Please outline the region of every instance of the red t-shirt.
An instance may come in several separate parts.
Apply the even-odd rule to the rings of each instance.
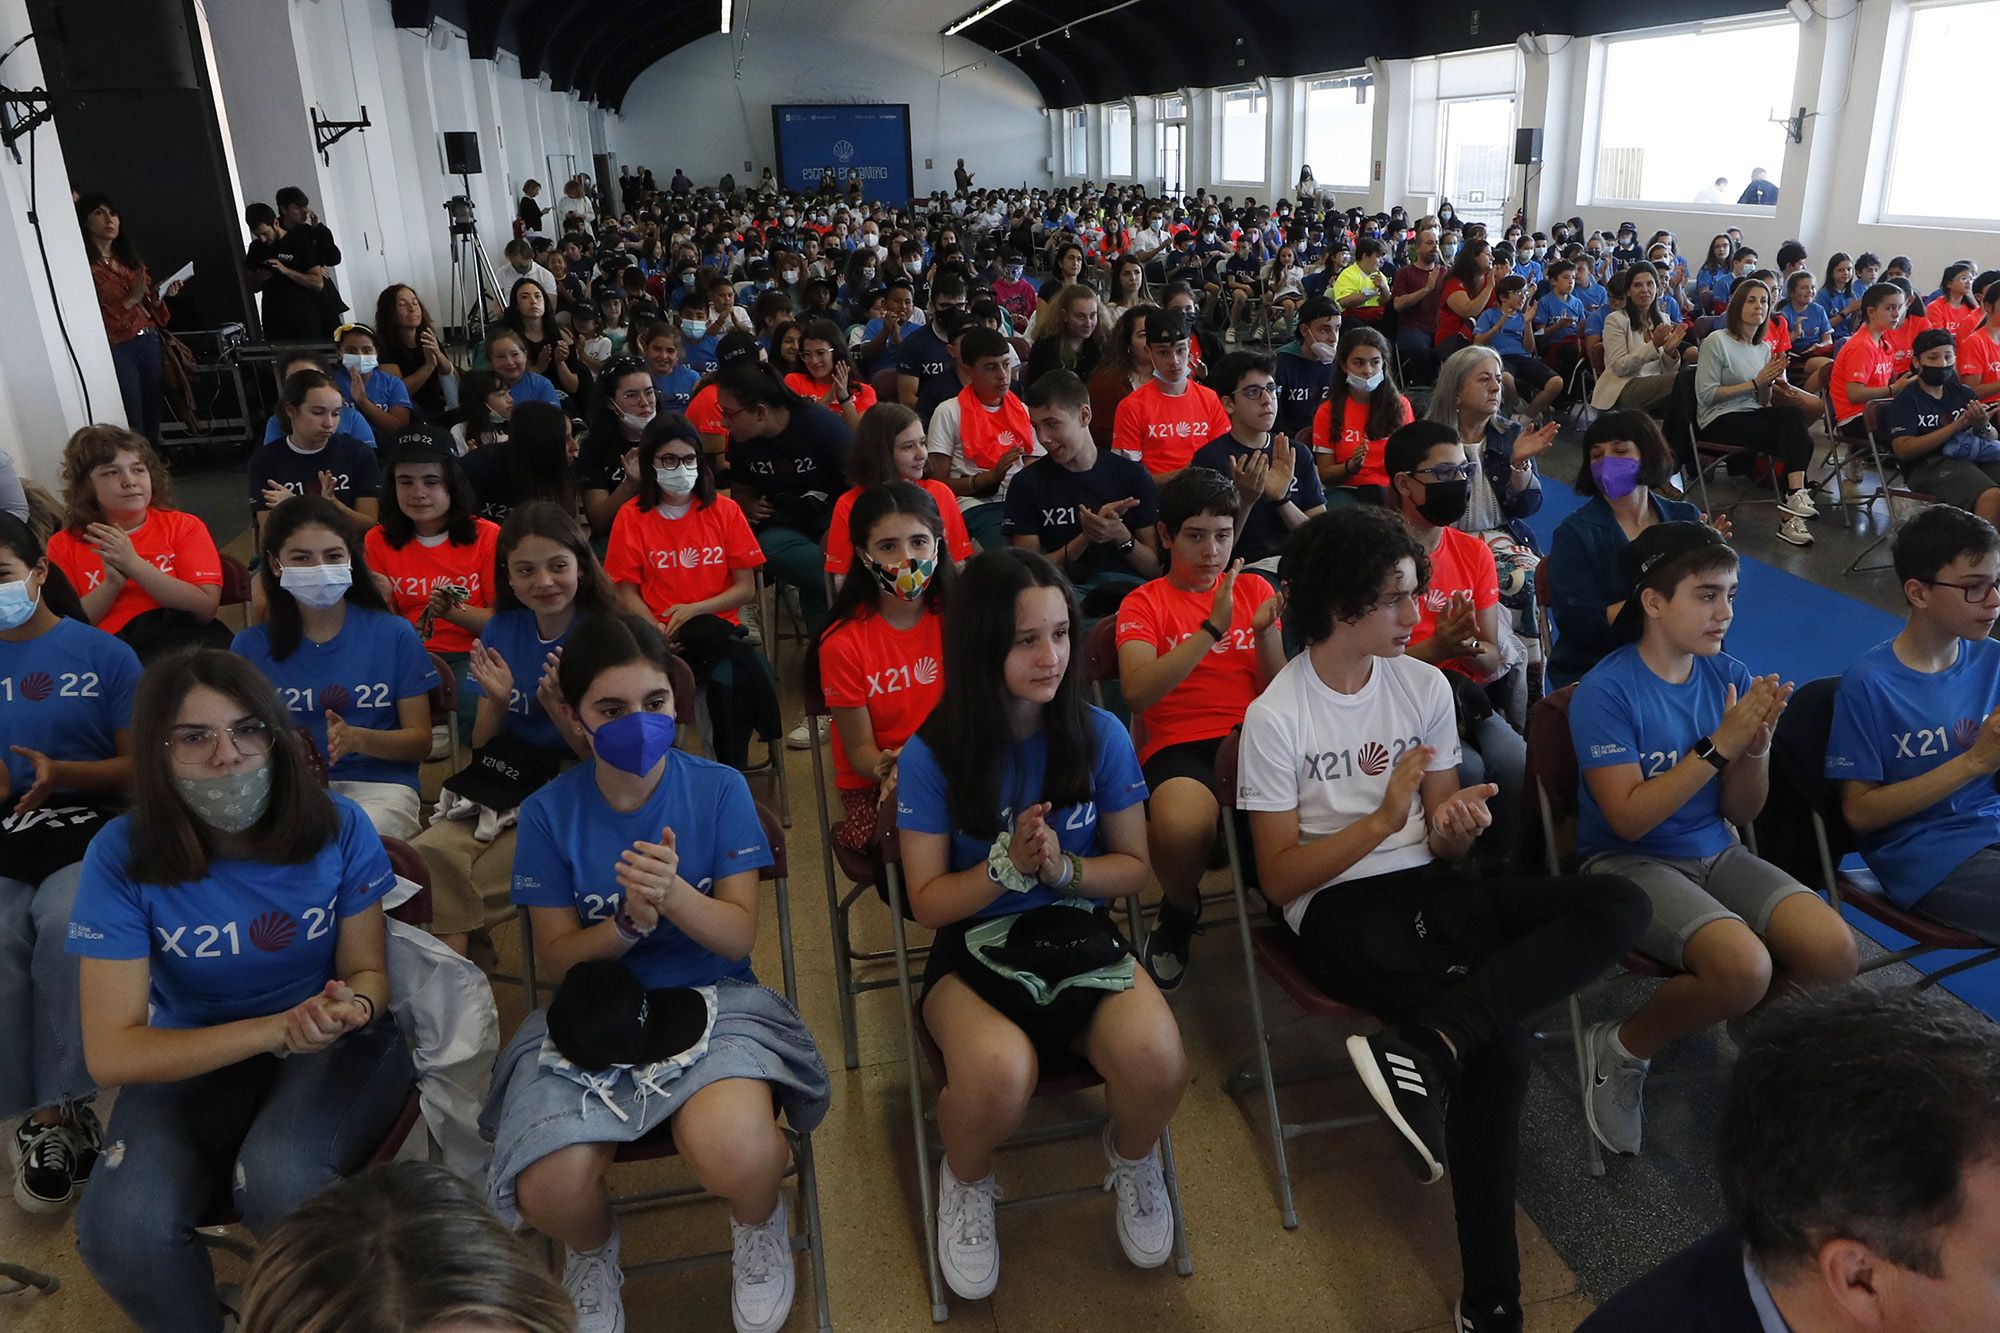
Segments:
[[[1118,405],[1113,436],[1113,451],[1142,463],[1153,477],[1163,476],[1186,468],[1197,450],[1212,439],[1228,434],[1231,426],[1216,394],[1204,385],[1190,381],[1185,392],[1175,398],[1162,392],[1156,378],[1127,395]]]
[[[1245,575],[1235,582],[1232,615],[1225,640],[1211,645],[1205,658],[1183,681],[1141,714],[1146,730],[1138,756],[1142,762],[1168,746],[1220,737],[1239,725],[1260,687],[1253,620],[1259,608],[1276,594],[1264,579]],[[1145,642],[1163,656],[1196,632],[1212,608],[1216,588],[1212,581],[1204,591],[1181,590],[1163,576],[1134,589],[1118,605],[1116,643]]]
[[[848,490],[836,500],[824,543],[824,568],[828,573],[843,574],[850,568],[853,553],[849,533],[851,509],[863,488],[855,487]],[[945,544],[951,558],[957,561],[969,560],[974,551],[956,496],[945,483],[927,477],[920,484],[937,503],[945,530]]]
[[[1461,334],[1470,335],[1470,326],[1450,306],[1450,297],[1454,294],[1467,294],[1464,284],[1454,277],[1446,277],[1440,290],[1437,310],[1434,342],[1440,344],[1449,338]]]
[[[822,387],[808,375],[794,371],[785,377],[786,386],[802,397],[820,404],[837,413],[841,408],[830,401],[834,389],[831,382]],[[856,413],[864,413],[877,404],[877,397],[871,385],[856,374],[850,377],[849,387]]]
[[[668,518],[656,508],[644,508],[635,498],[616,512],[605,558],[606,573],[614,582],[636,586],[645,604],[663,623],[675,606],[715,598],[730,587],[736,570],[757,568],[766,558],[739,504],[727,496],[719,496],[708,506],[696,501],[681,518]],[[730,623],[740,623],[737,608],[717,613]]]
[[[467,607],[492,607],[498,525],[486,519],[476,518],[474,542],[464,545],[445,541],[429,547],[415,536],[398,551],[390,546],[379,525],[371,527],[364,538],[364,552],[371,569],[387,577],[393,585],[390,609],[417,627],[435,585],[456,583],[468,589]],[[432,635],[424,647],[438,653],[469,653],[475,634],[439,616],[434,618]]]
[[[1791,344],[1790,326],[1787,320],[1782,315],[1775,315],[1767,319],[1764,340],[1776,356],[1783,356],[1788,354]]]
[[[1950,304],[1945,297],[1941,296],[1924,307],[1923,315],[1930,327],[1942,328],[1952,333],[1955,340],[1981,324],[1985,318],[1979,306],[1968,307]]]
[[[1411,639],[1411,645],[1427,640],[1435,631],[1437,617],[1447,609],[1453,594],[1470,592],[1477,612],[1499,604],[1497,570],[1491,547],[1480,538],[1453,528],[1445,528],[1438,549],[1432,553],[1430,579],[1418,602],[1420,619]],[[1464,674],[1470,674],[1463,659],[1451,659],[1441,665]]]
[[[207,526],[196,516],[176,510],[152,508],[140,526],[128,534],[137,554],[160,570],[194,586],[221,586],[222,576],[218,552]],[[65,574],[80,597],[100,586],[105,572],[96,551],[79,536],[66,528],[53,534],[46,544],[46,556]],[[160,605],[136,580],[129,577],[96,626],[107,633],[116,634],[135,617]]]
[[[1957,340],[1957,365],[1959,378],[1969,385],[2000,382],[2000,341],[1987,329],[1979,327],[1960,334]],[[2000,390],[1988,395],[1987,401],[2000,401]]]
[[[1362,469],[1341,484],[1349,486],[1372,485],[1386,487],[1389,479],[1384,469],[1384,449],[1386,438],[1368,438],[1366,433],[1369,405],[1343,393],[1343,428],[1338,445],[1333,441],[1331,431],[1331,400],[1323,400],[1315,412],[1310,439],[1315,452],[1332,454],[1343,463],[1358,449],[1367,450]],[[1398,395],[1398,425],[1409,424],[1413,419],[1413,411],[1408,400]]]
[[[1882,342],[1893,354],[1893,377],[1899,377],[1909,370],[1913,361],[1913,343],[1917,335],[1931,327],[1930,321],[1921,313],[1913,312],[1906,315],[1896,327],[1883,336]]]
[[[727,419],[720,412],[716,385],[711,383],[699,389],[692,398],[685,412],[686,418],[700,435],[728,435]]]
[[[1895,376],[1895,357],[1892,349],[1878,342],[1873,334],[1865,327],[1846,340],[1836,357],[1827,382],[1837,423],[1861,414],[1864,404],[1849,399],[1848,388],[1851,384],[1866,387],[1887,387]]]
[[[843,621],[828,632],[820,644],[820,671],[825,698],[830,708],[867,708],[877,749],[900,748],[930,714],[942,692],[941,615],[929,610],[910,630],[897,630],[873,611],[864,611],[853,620]],[[872,774],[858,773],[851,766],[835,726],[833,752],[838,788],[863,791],[876,785]]]

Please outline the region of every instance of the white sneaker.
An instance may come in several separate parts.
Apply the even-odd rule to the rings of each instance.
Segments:
[[[448,724],[438,724],[432,728],[432,747],[428,760],[433,762],[447,758],[450,754],[451,736]]]
[[[828,721],[827,717],[820,717],[815,727],[803,722],[786,735],[786,747],[795,750],[808,750],[825,743],[829,737]]]
[[[1126,1257],[1138,1268],[1150,1269],[1162,1265],[1172,1253],[1174,1232],[1173,1217],[1157,1144],[1142,1160],[1130,1161],[1119,1156],[1112,1142],[1111,1127],[1107,1122],[1104,1134],[1104,1149],[1110,1168],[1104,1183],[1105,1190],[1117,1194],[1116,1230]]]
[[[1610,1020],[1595,1025],[1585,1033],[1586,1060],[1584,1107],[1588,1126],[1605,1147],[1616,1154],[1637,1154],[1641,1148],[1643,1117],[1643,1085],[1651,1063],[1625,1055],[1611,1044],[1620,1023]]]
[[[746,632],[748,641],[752,646],[761,646],[763,642],[761,615],[761,608],[758,602],[752,601],[739,608],[739,620]]]
[[[782,1194],[771,1216],[763,1225],[746,1225],[731,1219],[732,1247],[732,1317],[736,1333],[773,1333],[786,1322],[793,1302],[795,1287],[795,1268],[792,1255],[786,1205]]]
[[[1000,1270],[995,1219],[996,1181],[991,1174],[978,1182],[962,1183],[954,1177],[947,1163],[940,1162],[937,1216],[939,1260],[946,1284],[962,1299],[982,1300],[994,1291]]]
[[[1795,516],[1789,516],[1783,519],[1776,534],[1780,540],[1796,546],[1808,546],[1814,543],[1814,536],[1806,526],[1803,519]]]
[[[625,1278],[619,1263],[619,1235],[615,1222],[611,1237],[601,1249],[591,1252],[580,1252],[566,1248],[563,1284],[577,1311],[576,1333],[623,1333],[626,1325],[625,1314],[619,1292]]]
[[[1819,512],[1808,491],[1802,488],[1792,492],[1777,506],[1781,512],[1803,519],[1815,518],[1819,516]]]

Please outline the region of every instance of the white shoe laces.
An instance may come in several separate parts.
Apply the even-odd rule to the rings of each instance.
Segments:
[[[624,1274],[608,1253],[586,1254],[571,1250],[564,1283],[581,1317],[588,1318],[599,1315],[616,1303],[618,1290],[623,1286]]]
[[[1105,1179],[1105,1189],[1115,1192],[1122,1208],[1138,1218],[1151,1218],[1166,1208],[1166,1200],[1163,1173],[1157,1161],[1150,1155],[1139,1161],[1114,1161]]]
[[[981,1181],[969,1183],[947,1180],[941,1220],[953,1247],[975,1248],[986,1245],[994,1236],[996,1182],[990,1177]]]
[[[789,1250],[782,1244],[775,1224],[781,1220],[781,1212],[775,1211],[765,1223],[754,1225],[734,1223],[733,1267],[737,1280],[742,1283],[760,1285],[771,1280],[780,1263],[789,1260]]]

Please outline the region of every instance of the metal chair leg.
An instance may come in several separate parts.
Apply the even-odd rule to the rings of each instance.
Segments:
[[[922,1070],[917,1037],[915,999],[909,971],[900,867],[893,865],[886,867],[894,945],[897,959],[897,981],[904,1032],[910,1109],[919,1180],[919,1209],[924,1234],[925,1254],[934,1323],[945,1323],[949,1315],[937,1252],[936,1194],[933,1182],[922,1090]]]
[[[1223,826],[1231,867],[1231,877],[1236,899],[1239,938],[1248,986],[1256,1054],[1264,1092],[1266,1115],[1274,1156],[1281,1217],[1285,1229],[1297,1229],[1299,1222],[1290,1181],[1283,1125],[1280,1114],[1270,1056],[1269,1037],[1260,990],[1250,927],[1248,901],[1240,870],[1240,850],[1234,818],[1226,811]]]

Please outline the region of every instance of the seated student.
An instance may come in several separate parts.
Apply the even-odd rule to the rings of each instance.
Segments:
[[[1576,292],[1577,267],[1572,261],[1558,260],[1547,267],[1548,290],[1534,303],[1532,326],[1537,343],[1555,354],[1557,373],[1565,378],[1582,354],[1581,336],[1587,313],[1583,300]]]
[[[1857,303],[1863,312],[1859,326],[1841,347],[1827,381],[1835,424],[1858,436],[1865,403],[1877,398],[1892,397],[1916,381],[1914,374],[1896,371],[1894,350],[1886,340],[1902,321],[1906,298],[1900,288],[1887,282],[1870,285]]]
[[[1898,376],[1908,373],[1913,356],[1913,342],[1918,334],[1932,326],[1909,281],[1904,277],[1893,277],[1883,280],[1898,289],[1903,299],[1903,317],[1881,337],[1881,343],[1892,354],[1892,372]]]
[[[1095,371],[1086,381],[1090,391],[1093,436],[1100,450],[1109,451],[1113,449],[1117,409],[1123,399],[1150,381],[1152,372],[1144,322],[1156,306],[1142,306],[1121,315],[1109,335],[1104,355]]]
[[[522,335],[502,325],[490,332],[485,349],[486,363],[500,379],[501,383],[517,404],[530,401],[538,401],[562,406],[562,395],[548,378],[531,368],[530,358]]]
[[[1327,295],[1338,305],[1343,320],[1351,319],[1366,325],[1381,325],[1391,302],[1390,275],[1383,271],[1382,264],[1387,248],[1380,239],[1369,237],[1359,241],[1354,250],[1355,262],[1341,271],[1331,284]]]
[[[865,378],[859,376],[850,360],[845,340],[838,326],[831,320],[813,320],[803,327],[801,335],[802,370],[783,376],[784,385],[802,400],[819,403],[838,415],[851,431],[857,426],[862,415],[876,404],[876,394]]]
[[[623,1328],[618,1224],[604,1179],[616,1148],[668,1125],[676,1148],[705,1188],[728,1202],[732,1240],[732,1316],[737,1329],[765,1333],[781,1327],[790,1309],[795,1283],[787,1214],[780,1188],[791,1154],[772,1111],[801,1132],[815,1127],[827,1109],[828,1080],[808,1030],[787,1001],[760,985],[748,962],[758,928],[758,871],[773,861],[755,805],[741,774],[677,749],[667,645],[650,617],[619,615],[577,625],[558,665],[559,708],[595,753],[527,798],[521,809],[513,872],[513,899],[530,911],[536,957],[547,975],[569,974],[551,1004],[529,1015],[498,1059],[484,1119],[495,1137],[488,1196],[504,1222],[524,1222],[566,1246],[563,1283],[575,1303],[579,1330],[606,1333]],[[660,1083],[657,1063],[608,1035],[646,1029],[649,997],[657,1008],[700,987],[707,996],[706,1045]],[[590,1009],[606,1015],[603,1030],[583,1028]],[[566,1061],[553,1063],[543,1052],[553,1042]]]
[[[313,352],[295,352],[275,362],[277,390],[281,400],[286,382],[298,370],[312,370],[328,373],[330,383],[335,383],[326,358]],[[377,447],[377,441],[373,429],[361,414],[343,394],[336,433],[352,437],[373,450]],[[268,444],[280,440],[286,433],[284,406],[281,401],[268,419],[262,442]],[[471,384],[466,382],[464,402],[471,403],[480,399],[471,393]]]
[[[827,603],[820,550],[854,436],[843,420],[793,393],[765,368],[746,359],[733,365],[717,382],[717,405],[729,428],[728,460],[732,494],[748,519],[771,566],[770,574],[795,589],[809,630],[815,634],[824,621]]]
[[[1017,473],[1009,488],[1001,533],[1013,547],[1041,553],[1059,568],[1082,597],[1086,617],[1107,614],[1126,593],[1163,569],[1156,530],[1157,488],[1141,464],[1098,446],[1094,437],[1089,389],[1070,371],[1051,371],[1028,390],[1027,407],[1036,441],[1045,454]]]
[[[622,612],[652,617],[688,663],[707,696],[714,754],[733,767],[746,767],[752,730],[771,736],[771,722],[758,707],[769,688],[760,668],[727,650],[743,633],[740,610],[755,597],[754,570],[767,561],[740,504],[717,489],[711,463],[685,419],[669,415],[656,420],[636,454],[637,496],[617,510],[604,563]]]
[[[1382,445],[1392,432],[1415,419],[1411,405],[1393,380],[1389,343],[1378,330],[1358,326],[1342,333],[1335,360],[1336,377],[1330,381],[1326,397],[1316,410],[1310,435],[1317,472],[1330,497],[1382,504],[1389,479],[1382,469]]]
[[[1861,656],[1842,676],[1827,744],[1825,776],[1841,784],[1842,809],[1867,863],[1893,901],[1957,929],[2000,943],[2000,896],[1995,891],[2000,855],[2000,799],[1993,778],[2000,770],[2000,644],[1988,637],[2000,613],[1995,601],[1996,578],[2000,578],[2000,536],[1987,520],[1946,504],[1924,509],[1902,525],[1891,540],[1894,563],[1910,613],[1900,633]]]
[[[1448,670],[1470,686],[1455,691],[1467,746],[1461,764],[1461,779],[1473,784],[1490,779],[1501,795],[1493,807],[1492,826],[1478,849],[1490,866],[1505,865],[1513,855],[1525,785],[1526,746],[1507,718],[1522,710],[1516,697],[1525,691],[1525,674],[1514,639],[1504,630],[1494,550],[1483,540],[1452,526],[1464,516],[1479,464],[1467,461],[1455,430],[1428,419],[1399,428],[1386,443],[1384,468],[1390,480],[1393,507],[1425,552],[1428,572],[1417,624],[1406,647],[1409,657]]]
[[[1171,557],[1166,574],[1131,592],[1119,606],[1117,628],[1119,679],[1124,698],[1145,735],[1138,754],[1148,790],[1148,842],[1152,866],[1164,894],[1158,922],[1148,940],[1145,965],[1163,991],[1172,992],[1184,978],[1200,913],[1200,878],[1211,861],[1220,810],[1214,762],[1223,740],[1242,720],[1245,709],[1285,664],[1279,616],[1282,601],[1268,580],[1242,577],[1235,488],[1221,475],[1198,464],[1171,478],[1161,492],[1160,532]]]
[[[1783,300],[1774,313],[1787,323],[1790,341],[1783,350],[1789,358],[1788,371],[1793,383],[1808,393],[1818,395],[1832,366],[1834,346],[1831,322],[1825,308],[1815,300],[1815,281],[1809,272],[1800,269],[1784,280]]]
[[[332,502],[309,495],[284,502],[271,516],[261,536],[262,567],[259,572],[269,619],[236,635],[231,650],[251,661],[278,687],[293,720],[322,755],[329,788],[359,804],[383,836],[408,840],[419,831],[419,766],[433,749],[428,694],[440,681],[411,624],[390,611],[367,565],[362,537]]]
[[[1992,522],[2000,518],[2000,440],[1995,440],[1994,411],[1978,399],[1973,389],[1959,379],[1955,367],[1956,350],[1950,334],[1938,328],[1920,332],[1914,343],[1913,383],[1894,396],[1889,408],[1890,443],[1910,485]]]
[[[701,381],[701,373],[683,360],[683,333],[673,321],[660,320],[646,326],[639,337],[635,350],[644,360],[658,404],[671,411],[685,412]]]
[[[1939,284],[1939,294],[1925,305],[1924,313],[1930,327],[1945,330],[1955,338],[1976,327],[1984,321],[1979,303],[1971,293],[1975,267],[1971,262],[1961,260],[1948,265]]]
[[[1696,424],[1702,438],[1745,447],[1771,458],[1782,472],[1787,495],[1777,506],[1781,518],[1776,536],[1790,544],[1807,547],[1814,539],[1804,520],[1820,516],[1808,490],[1808,473],[1814,446],[1803,415],[1773,401],[1773,391],[1786,369],[1785,355],[1764,341],[1772,301],[1769,287],[1757,278],[1746,277],[1733,285],[1721,326],[1703,339],[1695,376]]]
[[[1366,505],[1330,510],[1301,529],[1288,553],[1287,618],[1307,644],[1250,706],[1244,720],[1237,802],[1249,821],[1262,893],[1282,912],[1309,977],[1327,994],[1377,1015],[1388,1025],[1379,1035],[1349,1038],[1348,1051],[1369,1090],[1398,1134],[1404,1162],[1426,1183],[1451,1170],[1464,1282],[1457,1326],[1476,1333],[1522,1328],[1513,1190],[1518,1120],[1528,1082],[1528,1019],[1598,977],[1627,950],[1647,919],[1644,896],[1623,880],[1595,874],[1568,879],[1479,879],[1456,871],[1490,823],[1491,784],[1461,789],[1456,771],[1460,743],[1451,692],[1442,674],[1403,652],[1417,625],[1428,571],[1424,548],[1393,515]]]
[[[1144,782],[1124,726],[1085,702],[1080,618],[1060,573],[1038,554],[1011,549],[980,553],[963,570],[944,630],[944,694],[898,758],[897,815],[910,910],[935,936],[925,971],[920,1015],[947,1067],[936,1116],[945,1151],[939,1174],[938,1256],[948,1286],[968,1301],[990,1296],[999,1278],[994,1150],[1019,1127],[1041,1072],[1083,1056],[1103,1079],[1112,1116],[1103,1140],[1117,1203],[1116,1232],[1128,1260],[1146,1269],[1165,1263],[1173,1249],[1173,1219],[1156,1145],[1185,1087],[1185,1059],[1172,1011],[1109,919],[1108,901],[1141,893],[1148,878]],[[1017,930],[1081,936],[1115,960],[1068,977],[1046,977],[1008,967],[993,955]]]
[[[1540,357],[1527,314],[1528,284],[1519,274],[1510,274],[1496,285],[1495,300],[1473,323],[1472,344],[1493,346],[1516,385],[1516,393],[1523,404],[1520,415],[1529,422],[1540,416],[1561,392],[1563,379]]]
[[[1198,446],[1229,431],[1228,418],[1214,392],[1191,376],[1190,327],[1185,313],[1161,308],[1146,315],[1143,324],[1152,377],[1117,403],[1112,446],[1119,455],[1141,462],[1156,481],[1187,466]]]
[[[91,1175],[101,1148],[101,1128],[89,1101],[95,1089],[84,1062],[77,1003],[77,964],[65,952],[65,938],[87,846],[132,783],[131,706],[141,667],[131,647],[91,627],[66,576],[45,554],[31,527],[11,514],[0,514],[0,732],[9,743],[0,760],[0,971],[0,1010],[17,1017],[13,1037],[0,1048],[0,1123],[24,1115],[9,1141],[15,1164],[14,1199],[29,1212],[54,1212],[68,1205]],[[43,691],[40,680],[70,682],[70,688]]]
[[[884,299],[885,314],[881,320],[871,320],[864,328],[862,341],[854,350],[858,373],[865,381],[877,371],[886,368],[900,368],[903,344],[923,328],[923,322],[915,316],[915,286],[908,276],[889,281]]]
[[[64,527],[48,538],[48,557],[81,596],[83,611],[100,630],[125,638],[144,659],[167,648],[199,639],[220,647],[229,633],[215,626],[222,576],[219,554],[207,526],[198,517],[173,509],[172,478],[144,437],[114,426],[94,425],[75,432],[64,447],[62,468],[65,491]]]
[[[703,449],[715,463],[719,474],[726,471],[726,453],[730,427],[717,402],[719,378],[722,372],[737,363],[747,361],[754,364],[765,360],[754,339],[741,333],[729,333],[718,341],[716,369],[703,377],[684,414],[699,434]],[[804,370],[802,359],[788,368],[781,357],[774,356],[768,359],[768,367],[781,376]],[[795,324],[792,340],[795,350],[800,341]]]
[[[477,703],[470,691],[470,654],[474,639],[492,615],[497,524],[477,513],[477,500],[458,461],[447,451],[417,439],[401,444],[384,461],[386,499],[379,523],[365,534],[364,548],[371,571],[387,580],[389,608],[416,627],[426,650],[442,658],[457,676],[461,734],[470,736]]]
[[[1774,676],[1754,677],[1721,647],[1734,615],[1738,558],[1720,534],[1700,523],[1672,522],[1650,526],[1619,553],[1629,592],[1613,629],[1624,644],[1591,669],[1578,686],[1568,712],[1581,781],[1576,853],[1584,870],[1625,876],[1645,890],[1653,905],[1652,923],[1638,943],[1643,952],[1683,972],[1626,1019],[1596,1023],[1585,1036],[1586,1117],[1594,1134],[1612,1152],[1634,1154],[1641,1149],[1644,1081],[1652,1058],[1671,1042],[1747,1013],[1787,987],[1838,983],[1856,974],[1856,945],[1842,917],[1809,889],[1741,846],[1729,826],[1753,821],[1768,795],[1770,740],[1793,687]]]
[[[1234,531],[1234,557],[1246,566],[1271,574],[1291,532],[1325,507],[1326,498],[1309,448],[1296,447],[1275,428],[1281,391],[1274,378],[1270,359],[1251,352],[1239,351],[1222,357],[1211,371],[1207,386],[1217,393],[1230,420],[1230,434],[1209,441],[1196,452],[1190,466],[1209,470],[1232,482],[1239,496]]]
[[[954,496],[947,484],[926,477],[927,434],[916,413],[898,403],[877,403],[862,417],[846,465],[846,476],[851,485],[834,504],[825,540],[824,569],[839,588],[851,564],[850,511],[865,488],[898,480],[907,481],[930,493],[940,507],[944,529],[941,549],[950,560],[962,564],[975,550]]]
[[[968,532],[981,550],[1000,544],[1008,486],[1024,461],[1036,452],[1034,433],[1025,405],[1009,389],[1015,352],[1005,337],[976,323],[965,323],[953,341],[954,356],[964,373],[965,385],[956,396],[937,404],[931,415],[927,435],[929,477],[947,484],[956,496]]]
[[[253,663],[227,651],[198,650],[162,662],[140,679],[131,720],[134,749],[153,758],[135,768],[134,810],[108,824],[91,844],[68,935],[68,949],[79,956],[83,1050],[96,1082],[119,1090],[107,1137],[113,1154],[95,1174],[77,1217],[78,1251],[93,1276],[137,1327],[219,1333],[225,1326],[208,1251],[193,1235],[225,1198],[253,1233],[263,1234],[334,1180],[361,1167],[401,1112],[416,1078],[411,1054],[389,1008],[382,897],[396,881],[380,837],[355,802],[322,789],[284,705]]]
[[[499,532],[489,568],[501,578],[494,611],[470,649],[468,690],[477,707],[469,742],[476,748],[503,742],[505,759],[531,755],[548,774],[577,756],[588,757],[588,744],[561,729],[560,710],[549,707],[557,695],[554,672],[564,644],[578,620],[613,613],[616,595],[573,512],[541,500],[515,507]],[[516,835],[513,825],[492,829],[477,807],[438,817],[411,842],[430,868],[434,904],[430,931],[463,955],[471,935],[511,916],[507,892]],[[519,807],[488,806],[500,817]]]
[[[1956,336],[1958,376],[1986,403],[2000,402],[2000,281],[1992,281],[1981,292],[1982,319]]]
[[[1295,338],[1279,347],[1273,358],[1272,374],[1279,388],[1279,408],[1275,428],[1294,440],[1309,441],[1313,417],[1334,375],[1342,317],[1329,299],[1310,297],[1300,308]]]
[[[495,373],[488,369],[475,368],[465,371],[460,379],[460,398],[462,419],[452,424],[450,430],[454,451],[463,457],[475,454],[481,449],[504,443],[507,438],[515,407],[514,400]],[[567,417],[560,407],[550,404],[540,404],[546,408]],[[347,433],[344,415],[342,433]]]
[[[1029,387],[1044,374],[1057,369],[1068,370],[1086,381],[1102,360],[1109,324],[1100,317],[1101,304],[1095,292],[1080,283],[1062,288],[1037,311],[1033,342],[1022,376],[1023,387]]]
[[[383,445],[393,440],[414,418],[414,404],[401,377],[381,368],[375,331],[365,324],[349,323],[335,330],[335,345],[342,368],[335,382],[344,400],[366,420],[376,440]]]
[[[1734,1067],[1716,1137],[1717,1177],[1728,1212],[1723,1223],[1599,1305],[1577,1333],[1749,1333],[1978,1328],[1991,1318],[1992,1301],[1981,1259],[1995,1245],[1994,1168],[1985,1146],[2000,1129],[2000,1043],[1989,1020],[1949,997],[1857,983],[1786,998],[1754,1027]]]
[[[917,412],[926,423],[935,404],[956,394],[962,386],[950,348],[951,333],[948,316],[963,313],[967,304],[965,278],[955,273],[940,273],[932,282],[928,323],[902,340],[897,351],[898,401]]]
[[[479,516],[500,524],[516,506],[536,501],[549,501],[573,515],[580,513],[582,492],[576,465],[579,448],[569,416],[556,408],[540,403],[524,405],[511,416],[508,438],[464,454],[461,465],[477,500]]]
[[[903,745],[929,714],[942,692],[942,617],[953,586],[954,566],[944,547],[947,525],[957,506],[904,478],[868,485],[842,515],[849,565],[816,648],[818,677],[834,723],[834,774],[845,814],[830,836],[851,851],[865,851],[874,835],[881,805],[893,792],[897,760]]]
[[[279,440],[262,445],[252,453],[246,466],[254,535],[261,532],[268,511],[292,497],[309,495],[326,499],[342,513],[358,532],[377,522],[379,482],[377,462],[373,448],[337,431],[343,402],[330,377],[320,370],[300,370],[287,377],[278,408],[287,423],[286,434]]]

